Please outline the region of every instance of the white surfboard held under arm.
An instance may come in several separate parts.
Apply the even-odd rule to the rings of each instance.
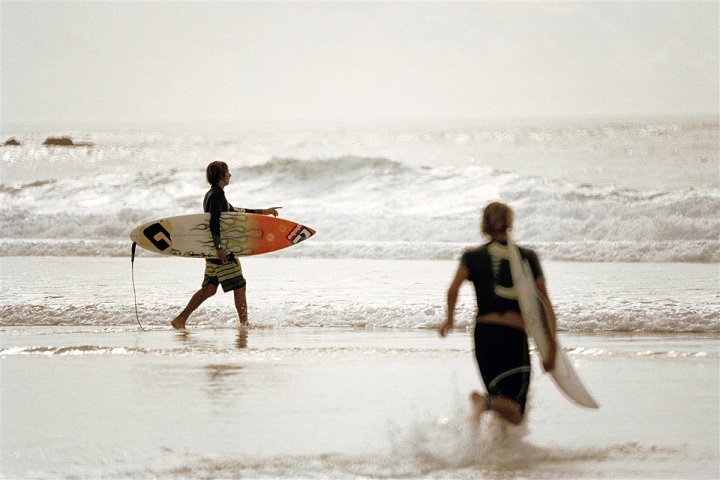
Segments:
[[[312,228],[284,219],[270,216],[236,212],[225,212],[220,215],[221,245],[227,252],[240,256],[257,255],[282,249],[295,245],[313,236],[316,232]],[[130,237],[138,246],[156,253],[194,258],[218,258],[210,230],[210,213],[201,213],[170,217],[145,223],[137,227],[130,233]]]
[[[509,259],[511,274],[518,301],[528,334],[533,338],[536,348],[544,362],[550,354],[550,339],[544,325],[541,309],[544,309],[548,318],[554,317],[551,306],[541,301],[537,291],[534,276],[528,261],[521,258],[520,251],[508,234]],[[598,404],[583,384],[555,335],[556,346],[555,367],[551,374],[557,386],[566,396],[579,405],[588,408],[599,408]]]

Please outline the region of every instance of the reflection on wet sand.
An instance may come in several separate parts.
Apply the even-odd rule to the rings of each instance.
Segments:
[[[236,345],[238,349],[244,349],[248,348],[248,330],[249,330],[247,326],[240,326],[238,329],[238,334],[236,340]]]

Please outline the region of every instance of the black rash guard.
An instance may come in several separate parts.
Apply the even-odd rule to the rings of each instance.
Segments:
[[[262,210],[258,209],[239,209],[232,206],[226,199],[223,189],[216,185],[212,185],[210,189],[206,194],[204,198],[203,205],[204,212],[211,213],[209,225],[215,248],[220,250],[222,247],[220,232],[220,215],[224,212],[232,212],[236,211],[245,213],[262,214]]]
[[[466,250],[462,255],[461,264],[469,270],[469,280],[473,282],[476,293],[478,312],[478,316],[494,312],[501,313],[508,311],[521,312],[517,300],[500,297],[496,292],[496,287],[512,288],[513,284],[508,260],[492,254],[493,248],[503,249],[507,247],[496,242],[490,242],[479,247]],[[528,260],[535,279],[543,275],[539,260],[535,252],[527,248],[519,247],[521,257]]]

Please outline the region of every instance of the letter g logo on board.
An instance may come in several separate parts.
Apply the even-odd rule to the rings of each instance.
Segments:
[[[172,242],[170,233],[164,226],[159,223],[155,223],[144,229],[143,234],[159,251],[163,251],[170,247]]]

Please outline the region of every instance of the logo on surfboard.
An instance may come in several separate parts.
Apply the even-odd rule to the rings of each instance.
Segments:
[[[290,233],[287,237],[288,240],[294,244],[298,244],[313,235],[313,232],[303,225],[297,224]]]
[[[143,230],[143,234],[159,251],[163,251],[170,247],[172,243],[171,234],[161,223],[154,223]]]

